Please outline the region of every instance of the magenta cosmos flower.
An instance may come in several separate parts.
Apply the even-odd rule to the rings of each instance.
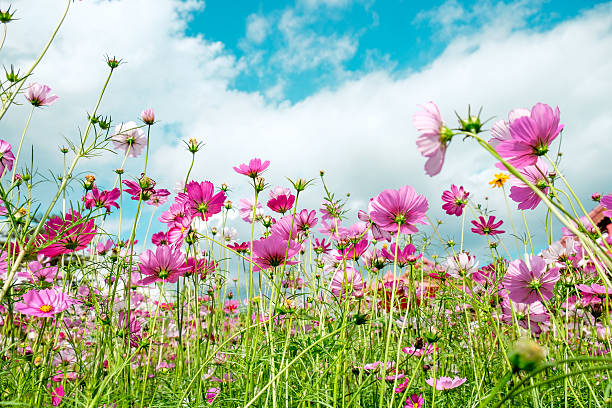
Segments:
[[[430,176],[437,175],[441,170],[444,160],[447,147],[453,136],[453,132],[446,126],[442,120],[438,107],[433,102],[429,102],[424,105],[421,105],[424,110],[416,113],[413,117],[413,124],[421,134],[418,137],[416,142],[417,148],[422,155],[428,159],[425,165],[425,172]]]
[[[115,149],[122,150],[132,157],[137,157],[142,153],[146,146],[147,142],[147,138],[143,130],[134,122],[130,121],[131,122],[122,123],[116,126],[115,132],[111,137]]]
[[[165,281],[170,283],[174,283],[187,271],[185,255],[178,250],[175,250],[168,246],[158,246],[155,251],[147,250],[140,255],[140,270],[142,274],[147,275],[140,283],[146,285],[160,281]]]
[[[495,148],[499,143],[512,139],[510,131],[510,125],[518,118],[530,115],[530,110],[523,108],[516,108],[511,111],[508,115],[508,121],[502,120],[504,119],[498,121],[492,126],[491,131],[492,138],[489,140],[489,144]]]
[[[422,408],[424,401],[423,395],[422,394],[416,395],[418,394],[412,394],[411,396],[407,398],[404,404],[404,408]]]
[[[384,246],[381,252],[382,256],[385,257],[388,261],[392,262],[396,261],[398,266],[402,268],[407,265],[414,265],[416,262],[423,255],[416,255],[416,247],[412,244],[408,244],[402,249],[398,247],[396,255],[396,244],[392,243],[388,251]]]
[[[318,220],[316,217],[316,212],[317,211],[313,210],[309,212],[307,209],[303,209],[298,213],[296,213],[295,221],[297,230],[302,233],[307,234],[317,224]]]
[[[530,304],[537,301],[550,299],[553,295],[553,289],[560,276],[558,266],[547,270],[546,262],[540,256],[531,256],[528,263],[518,259],[511,262],[503,280],[504,287],[508,290],[510,299],[515,302]]]
[[[539,103],[532,108],[529,116],[524,116],[517,118],[509,124],[509,129],[511,138],[501,141],[496,147],[497,152],[512,165],[518,168],[523,168],[527,166],[536,164],[538,157],[545,155],[548,151],[551,143],[556,138],[563,128],[559,123],[560,119],[560,112],[558,106],[554,112],[551,107],[545,104]]]
[[[62,312],[72,305],[79,302],[71,298],[67,294],[63,292],[58,288],[49,288],[51,289],[35,290],[31,290],[23,295],[23,301],[15,303],[15,310],[22,314],[39,317],[48,317]]]
[[[428,207],[428,203],[425,197],[416,193],[416,191],[410,186],[405,186],[397,190],[389,189],[385,190],[375,197],[371,203],[370,217],[375,224],[382,229],[394,234],[398,232],[406,234],[413,234],[417,232],[416,223],[427,225],[427,223],[424,219]]]
[[[461,378],[457,376],[453,378],[448,377],[432,378],[426,380],[426,383],[431,386],[440,391],[443,390],[447,390],[455,388],[466,382],[466,378]]]
[[[48,265],[44,265],[37,261],[31,261],[27,266],[27,270],[18,273],[18,276],[28,279],[31,283],[44,282],[42,281],[52,283],[56,278],[59,279],[63,278],[60,273],[58,276],[58,268]]]
[[[479,219],[480,223],[473,219],[471,222],[475,227],[470,229],[473,232],[480,235],[492,235],[490,236],[501,234],[505,232],[504,230],[497,230],[503,224],[503,220],[499,220],[496,224],[495,220],[495,216],[489,216],[487,220],[485,221],[484,217],[480,215]]]
[[[58,98],[58,96],[54,94],[51,94],[51,89],[49,86],[37,83],[32,83],[28,88],[25,95],[26,99],[35,107],[48,106],[54,103]]]
[[[223,207],[226,198],[225,191],[220,191],[214,195],[214,185],[210,181],[198,182],[193,181],[188,183],[185,193],[179,193],[176,201],[184,205],[186,212],[190,213],[191,217],[199,216],[202,220],[206,220],[210,217],[220,212]]]
[[[444,202],[441,209],[445,210],[448,215],[452,215],[461,216],[463,212],[463,209],[466,205],[468,201],[469,192],[464,191],[463,186],[458,187],[453,184],[450,191],[448,190],[444,191],[442,195],[442,199]]]
[[[519,204],[518,209],[522,210],[531,209],[535,209],[541,201],[540,197],[529,187],[523,181],[513,176],[511,178],[513,185],[510,190],[510,198]],[[546,195],[549,190],[549,184],[547,179],[548,171],[548,167],[542,159],[538,159],[535,165],[526,166],[519,171],[525,178],[539,189]]]
[[[93,239],[96,233],[93,219],[88,220],[84,220],[78,212],[74,211],[69,211],[64,218],[56,217],[51,218],[45,225],[46,234],[41,235],[43,245],[49,244],[38,251],[41,254],[50,257],[54,257],[62,254],[66,254],[84,249]]]
[[[95,186],[91,191],[87,192],[87,193],[83,198],[86,209],[99,208],[105,208],[107,213],[110,213],[112,207],[119,208],[119,204],[115,201],[120,197],[120,191],[117,187],[110,191],[105,190],[101,192]]]
[[[261,159],[255,158],[250,160],[248,164],[241,164],[237,167],[232,167],[237,173],[245,175],[254,179],[256,178],[268,168],[271,161],[267,160],[262,163]]]
[[[4,175],[6,169],[12,170],[15,158],[11,150],[12,148],[11,144],[3,140],[0,140],[0,178]]]
[[[295,196],[291,194],[287,195],[278,195],[277,197],[270,199],[267,203],[268,208],[277,213],[284,214],[292,208],[295,201]]]
[[[273,232],[270,236],[253,242],[253,260],[255,270],[263,270],[280,266],[284,264],[289,265],[297,264],[297,261],[291,261],[290,258],[294,257],[301,250],[301,245],[293,240],[289,241],[277,233]]]
[[[538,334],[548,327],[550,316],[541,302],[537,301],[530,304],[522,303],[510,303],[508,299],[504,299],[501,304],[502,312],[502,321],[508,325],[513,327],[516,317],[516,322],[519,327],[530,330],[533,334]]]

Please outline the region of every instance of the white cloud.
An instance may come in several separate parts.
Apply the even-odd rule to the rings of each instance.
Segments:
[[[256,44],[261,44],[266,38],[269,32],[270,26],[269,22],[264,16],[257,14],[250,14],[247,19],[246,38],[250,41]]]
[[[153,8],[146,0],[128,1],[74,3],[69,19],[33,80],[48,83],[61,98],[56,105],[36,112],[26,143],[36,142],[40,168],[61,168],[60,157],[55,153],[63,135],[76,138],[75,123],[82,123],[106,74],[101,54],[115,54],[129,61],[118,69],[103,102],[102,113],[112,114],[114,120],[133,120],[144,107],[154,106],[162,126],[152,128],[151,175],[167,187],[185,176],[190,157],[179,140],[195,137],[206,142],[192,171],[192,179],[229,183],[233,191],[229,195],[234,202],[250,194],[247,179],[234,173],[230,167],[256,156],[273,162],[265,177],[271,185],[288,185],[285,177],[317,178],[320,169],[326,170],[328,186],[340,196],[350,191],[352,201],[363,203],[383,189],[410,184],[429,198],[433,218],[442,218],[448,225],[442,226],[444,236],[457,232],[458,221],[439,212],[441,191],[453,183],[464,185],[476,199],[488,195],[497,215],[506,218],[503,197],[485,183],[494,172],[493,160],[472,141],[453,140],[441,175],[432,179],[423,174],[424,159],[415,150],[416,132],[410,121],[419,103],[434,99],[449,123],[454,124],[454,109],[463,114],[469,102],[473,107],[484,106],[484,116],[504,117],[511,108],[543,102],[559,106],[566,128],[563,143],[566,158],[562,166],[582,197],[589,197],[592,190],[610,191],[609,172],[605,170],[612,140],[609,97],[612,92],[612,6],[605,5],[541,33],[494,24],[452,40],[443,54],[420,72],[392,73],[381,70],[350,80],[333,90],[325,89],[293,105],[270,103],[260,92],[238,92],[229,86],[242,67],[222,44],[199,37],[184,36],[185,22],[179,15],[201,7],[201,3],[159,0]],[[60,12],[50,6],[34,8],[18,3],[21,20],[11,24],[2,59],[24,68],[40,48]],[[321,40],[299,34],[300,21],[287,16],[282,27],[293,38],[293,47],[279,62],[296,65],[328,62],[339,66],[355,52],[356,44],[349,38],[337,37],[335,45],[320,52],[302,53],[301,45],[317,45]],[[15,106],[3,121],[5,138],[15,145],[29,108]],[[111,168],[117,167],[121,158],[107,155],[81,166],[107,170],[98,179],[112,179]],[[303,194],[300,206],[317,207],[323,194],[320,182]],[[128,169],[132,175],[139,174],[142,160],[129,160]]]

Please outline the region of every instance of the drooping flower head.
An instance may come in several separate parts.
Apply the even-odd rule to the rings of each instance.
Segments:
[[[268,167],[270,163],[269,159],[263,162],[259,158],[255,158],[250,160],[248,164],[241,164],[237,167],[232,167],[237,173],[245,175],[254,179],[261,175]]]
[[[453,136],[453,132],[445,125],[441,117],[438,107],[433,102],[429,102],[421,106],[424,110],[416,113],[413,117],[413,124],[421,134],[418,137],[416,142],[417,148],[422,155],[428,159],[425,165],[425,171],[430,176],[437,175],[441,170],[444,160],[447,147]]]
[[[54,103],[59,97],[55,94],[51,94],[51,89],[49,86],[38,83],[32,83],[28,88],[25,95],[26,99],[34,106],[37,107],[48,106]]]
[[[38,261],[33,261],[27,264],[27,270],[18,273],[18,276],[28,279],[31,283],[45,282],[52,283],[56,278],[61,279],[62,277],[60,273],[58,276],[58,268],[51,266],[47,264],[43,264]]]
[[[550,299],[553,295],[553,289],[560,276],[559,271],[559,267],[555,267],[548,269],[545,260],[539,256],[531,256],[528,263],[520,259],[512,261],[509,266],[503,281],[504,288],[508,290],[510,299],[515,302],[530,304],[537,301]]]
[[[157,246],[160,246],[169,245],[169,241],[168,234],[169,233],[161,231],[152,235],[152,243]]]
[[[412,244],[408,244],[402,249],[397,246],[397,255],[396,252],[396,244],[392,243],[388,251],[384,246],[381,253],[388,261],[393,262],[397,262],[397,266],[401,268],[407,265],[414,265],[418,259],[422,257],[422,254],[416,255],[416,247]]]
[[[3,140],[0,140],[0,177],[5,174],[5,169],[12,170],[15,158],[11,150],[12,148],[11,144]]]
[[[473,232],[480,235],[496,235],[504,233],[505,231],[496,229],[503,224],[503,220],[499,220],[496,224],[495,220],[495,216],[489,216],[486,221],[483,216],[479,216],[479,222],[472,220],[471,222],[475,227],[470,229]]]
[[[220,191],[214,194],[214,185],[209,181],[197,182],[193,181],[188,183],[185,193],[178,193],[177,202],[182,203],[185,207],[186,211],[189,211],[192,217],[198,216],[204,221],[222,210],[226,197],[225,191]]]
[[[147,250],[140,255],[140,270],[143,275],[148,275],[140,283],[144,285],[160,281],[165,281],[171,283],[177,282],[178,278],[184,274],[187,270],[185,256],[179,250],[175,250],[168,246],[158,246],[155,251]]]
[[[15,303],[15,310],[22,314],[39,317],[48,317],[62,312],[78,301],[74,300],[67,294],[61,291],[60,288],[51,288],[49,289],[36,290],[32,289],[23,295],[23,301]]]
[[[122,123],[116,126],[115,131],[111,138],[115,149],[122,150],[129,153],[128,155],[132,157],[137,157],[142,153],[146,146],[147,138],[143,130],[134,122],[130,121],[131,122]]]
[[[550,145],[563,129],[563,125],[559,124],[560,120],[560,112],[558,107],[554,110],[546,104],[538,103],[532,108],[529,116],[521,116],[512,121],[509,126],[510,138],[505,140],[500,141],[496,147],[497,152],[512,165],[518,168],[523,168],[527,166],[536,164],[538,157],[545,155],[549,151]]]
[[[290,260],[301,250],[301,245],[293,240],[289,241],[277,233],[273,232],[270,236],[253,242],[253,260],[255,270],[263,270],[280,266],[284,264],[289,265],[297,264],[297,261]]]
[[[452,215],[461,216],[463,212],[463,209],[466,205],[468,201],[469,192],[464,191],[463,186],[458,187],[453,184],[450,191],[448,190],[444,191],[442,195],[442,199],[444,202],[442,209],[445,210],[448,215]]]
[[[428,224],[424,219],[428,207],[428,203],[425,197],[416,193],[416,191],[410,186],[405,186],[397,190],[389,189],[385,190],[375,197],[371,204],[370,219],[382,229],[387,231],[392,234],[399,232],[405,234],[413,234],[419,231],[415,224]]]
[[[59,217],[52,217],[44,226],[46,233],[40,236],[42,249],[38,250],[40,254],[50,257],[54,257],[62,254],[66,254],[84,249],[93,239],[96,233],[93,219],[85,220],[82,217],[77,211],[70,210],[63,219]]]
[[[540,197],[526,184],[519,179],[513,176],[512,181],[513,185],[510,189],[510,198],[519,204],[518,209],[522,210],[531,209],[535,209],[541,201]],[[544,161],[540,158],[535,165],[526,166],[519,171],[527,180],[543,192],[543,194],[547,195],[549,190],[548,173],[548,167]]]
[[[296,213],[295,221],[297,230],[304,234],[308,234],[311,228],[317,225],[318,219],[316,216],[316,212],[317,211],[313,210],[309,212],[307,209],[303,209],[298,213]]]

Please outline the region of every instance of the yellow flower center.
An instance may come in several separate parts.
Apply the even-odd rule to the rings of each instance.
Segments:
[[[41,305],[39,309],[41,312],[46,313],[51,312],[53,310],[53,306],[49,305]]]

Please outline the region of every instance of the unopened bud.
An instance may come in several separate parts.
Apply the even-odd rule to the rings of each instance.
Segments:
[[[536,368],[539,363],[543,361],[546,355],[545,349],[540,346],[537,342],[529,338],[524,337],[519,339],[514,345],[508,356],[509,360],[513,367],[514,371],[524,370],[529,372]]]
[[[265,188],[265,179],[262,177],[257,177],[256,179],[255,177],[254,184],[255,190],[256,192],[260,192],[264,190]]]

